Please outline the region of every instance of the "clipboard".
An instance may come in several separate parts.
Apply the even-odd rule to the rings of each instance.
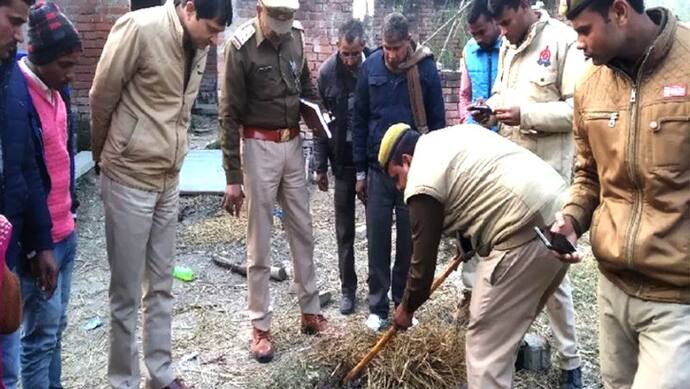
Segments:
[[[330,119],[326,114],[322,113],[318,105],[305,99],[300,99],[300,113],[307,127],[311,129],[316,136],[331,139],[332,135],[328,125]]]

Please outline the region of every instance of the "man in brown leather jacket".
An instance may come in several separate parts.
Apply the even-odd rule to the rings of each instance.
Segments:
[[[573,125],[576,148],[575,176],[569,197],[552,231],[564,234],[573,242],[589,229],[592,249],[602,274],[599,281],[600,356],[602,377],[606,388],[687,388],[690,383],[690,325],[690,134],[690,70],[690,29],[677,21],[670,11],[658,8],[645,11],[643,0],[569,0],[567,15],[578,34],[578,45],[595,65],[586,71],[576,89]],[[563,261],[578,262],[578,254],[562,256]]]

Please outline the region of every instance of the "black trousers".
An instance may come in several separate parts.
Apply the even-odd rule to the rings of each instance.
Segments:
[[[335,191],[334,195],[335,211],[336,234],[341,285],[341,291],[343,295],[354,297],[356,292],[357,284],[357,277],[355,269],[354,247],[355,231],[355,206],[356,194],[355,190],[356,178],[355,167],[342,167],[335,179]]]
[[[391,289],[394,304],[399,304],[402,299],[409,271],[412,248],[412,242],[409,212],[407,207],[403,200],[403,193],[396,189],[394,181],[380,169],[370,167],[368,173],[366,218],[367,226],[369,277],[368,281],[369,289],[369,311],[383,318],[388,318],[389,309],[388,290]],[[391,272],[392,232],[393,213],[395,213],[396,233],[395,260]]]

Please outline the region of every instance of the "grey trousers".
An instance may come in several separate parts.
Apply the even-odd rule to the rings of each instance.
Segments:
[[[470,304],[470,318],[466,335],[466,358],[468,383],[470,389],[499,388],[511,388],[515,361],[520,341],[551,295],[561,282],[569,267],[560,261],[538,241],[535,239],[516,248],[505,251],[493,250],[487,257],[480,260],[476,274],[475,283]]]
[[[160,193],[126,187],[101,174],[101,195],[104,203],[107,250],[111,274],[109,294],[111,315],[108,379],[113,388],[136,389],[140,387],[139,355],[137,345],[137,316],[143,293],[143,343],[144,359],[150,378],[148,385],[155,389],[161,388],[171,383],[175,377],[171,362],[171,317],[173,304],[172,287],[172,273],[175,256],[175,239],[179,194],[176,187]]]
[[[604,275],[600,274],[598,286],[599,326],[599,352],[602,380],[606,389],[637,389],[650,388],[673,389],[685,389],[690,388],[690,305],[686,304],[665,303],[641,300],[628,295],[607,279]]]
[[[251,139],[244,139],[242,156],[244,169],[244,183],[248,201],[247,261],[248,303],[249,315],[253,326],[264,331],[270,330],[272,312],[270,301],[269,284],[271,260],[270,255],[270,245],[274,203],[277,199],[284,212],[283,222],[287,234],[294,271],[294,281],[302,313],[311,314],[319,314],[320,310],[313,257],[314,248],[312,222],[308,203],[309,199],[304,171],[304,162],[300,137],[296,137],[287,142],[281,143]]]
[[[557,287],[552,296],[548,299],[545,307],[549,318],[549,324],[553,334],[560,357],[560,368],[567,370],[575,369],[581,365],[577,342],[575,313],[572,295],[572,287],[567,273],[561,284]],[[463,263],[461,278],[466,288],[473,289],[475,273],[480,260],[476,255],[470,261]]]

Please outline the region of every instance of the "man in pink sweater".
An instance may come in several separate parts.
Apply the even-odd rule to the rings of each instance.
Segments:
[[[36,133],[39,164],[48,188],[47,203],[52,225],[52,239],[55,245],[54,254],[58,275],[56,288],[52,296],[39,288],[33,275],[37,271],[33,263],[25,269],[20,269],[21,286],[24,304],[24,312],[22,336],[21,367],[22,383],[24,388],[61,388],[61,336],[66,326],[66,316],[76,249],[74,183],[74,152],[75,138],[70,115],[69,97],[65,91],[72,78],[73,70],[81,52],[81,43],[78,33],[72,24],[54,3],[43,3],[32,6],[29,13],[28,32],[28,57],[21,58],[18,65],[24,76],[35,116],[39,125],[32,129]]]

